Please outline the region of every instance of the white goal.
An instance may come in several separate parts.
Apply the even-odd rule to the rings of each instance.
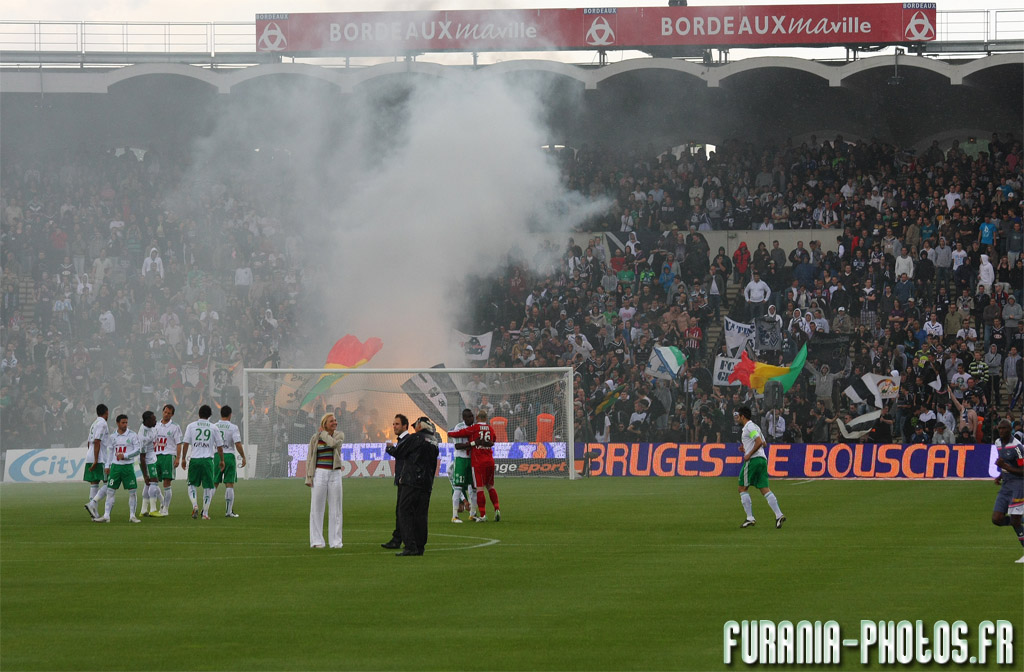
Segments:
[[[440,475],[446,477],[453,453],[446,433],[462,420],[462,409],[486,410],[496,437],[494,454],[498,476],[546,476],[575,478],[573,369],[559,368],[358,369],[244,369],[242,385],[242,431],[247,453],[255,456],[255,478],[304,476],[307,445],[325,411],[334,411],[345,437],[342,449],[344,476],[390,476],[393,464],[384,451],[386,443],[395,439],[392,424],[395,414],[403,414],[412,422],[425,415],[441,430]]]

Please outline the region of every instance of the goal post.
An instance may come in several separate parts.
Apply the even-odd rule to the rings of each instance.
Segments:
[[[242,429],[244,446],[256,458],[256,478],[303,476],[309,440],[318,427],[323,412],[334,411],[345,438],[341,452],[346,475],[388,476],[392,464],[383,448],[395,439],[392,422],[396,414],[404,414],[412,423],[417,417],[428,416],[440,430],[440,475],[446,476],[454,452],[446,434],[462,421],[462,409],[485,410],[495,434],[494,454],[498,476],[547,476],[575,478],[573,369],[569,367],[527,368],[303,369],[245,368],[242,377]]]

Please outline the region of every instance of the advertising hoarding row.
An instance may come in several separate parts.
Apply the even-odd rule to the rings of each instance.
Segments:
[[[768,472],[770,478],[953,479],[977,479],[997,476],[994,450],[990,444],[791,444],[772,443],[768,452]],[[741,463],[740,444],[711,443],[706,444],[656,443],[587,443],[584,449],[591,453],[590,472],[592,476],[673,476],[738,477]]]
[[[543,443],[497,443],[493,448],[497,475],[526,475],[537,470],[510,468],[521,463],[536,461],[539,465],[546,462],[566,464],[566,448],[564,442]],[[343,476],[368,476],[393,477],[393,460],[385,453],[386,443],[369,443],[365,444],[343,444],[340,450]],[[308,451],[307,444],[288,444],[288,476],[306,477],[305,462]],[[452,443],[439,444],[439,476],[447,477],[454,457]]]
[[[770,478],[831,479],[983,479],[997,476],[994,448],[988,444],[772,444],[767,454]],[[577,443],[574,450],[576,470],[582,472],[587,455],[590,476],[643,477],[738,477],[741,461],[740,444],[630,443]],[[54,448],[30,450],[10,450],[5,453],[4,482],[71,482],[81,480],[85,464],[85,448]],[[504,443],[494,447],[497,476],[566,476],[565,443]],[[345,444],[342,450],[342,476],[392,478],[393,462],[384,451],[384,444]],[[304,477],[307,445],[291,443],[288,447],[288,477]],[[438,476],[447,478],[452,459],[452,444],[441,444]],[[241,479],[254,477],[257,451],[247,449],[247,468],[238,472]],[[176,478],[183,480],[187,474],[179,467]]]
[[[9,450],[4,452],[4,482],[81,482],[87,458],[87,451],[85,446],[72,448],[54,448],[23,450]],[[246,449],[247,463],[245,468],[238,468],[237,472],[240,479],[254,478],[257,455],[257,446],[250,445]],[[187,473],[180,465],[176,470],[176,479],[184,481],[187,477]],[[136,476],[141,484],[142,480],[141,471],[136,464]]]

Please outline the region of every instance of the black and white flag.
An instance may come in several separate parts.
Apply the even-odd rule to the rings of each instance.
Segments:
[[[462,397],[450,375],[444,372],[444,364],[439,364],[431,368],[438,370],[434,372],[416,374],[403,383],[402,388],[424,414],[440,427],[446,428],[455,425],[459,420],[452,421],[453,417],[458,419],[465,404]]]
[[[781,323],[777,320],[762,317],[755,320],[755,332],[754,349],[760,352],[767,351],[776,351],[781,350],[783,342]]]

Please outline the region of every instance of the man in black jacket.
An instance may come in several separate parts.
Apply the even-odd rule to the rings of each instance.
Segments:
[[[400,520],[399,509],[402,491],[401,484],[401,476],[404,463],[404,458],[395,453],[405,453],[400,448],[404,442],[411,440],[413,436],[408,432],[409,420],[404,414],[397,414],[393,421],[393,428],[396,438],[396,444],[387,444],[386,452],[395,458],[394,473],[394,485],[398,487],[395,515],[396,519],[396,525],[391,539],[387,542],[380,545],[385,549],[397,549],[401,547],[402,539],[400,528]]]
[[[438,454],[437,439],[434,426],[428,418],[422,417],[416,421],[415,428],[417,433],[388,451],[403,462],[399,483],[398,525],[404,545],[404,550],[396,555],[401,556],[423,555],[427,539],[427,525],[429,504],[434,476],[438,465]]]

